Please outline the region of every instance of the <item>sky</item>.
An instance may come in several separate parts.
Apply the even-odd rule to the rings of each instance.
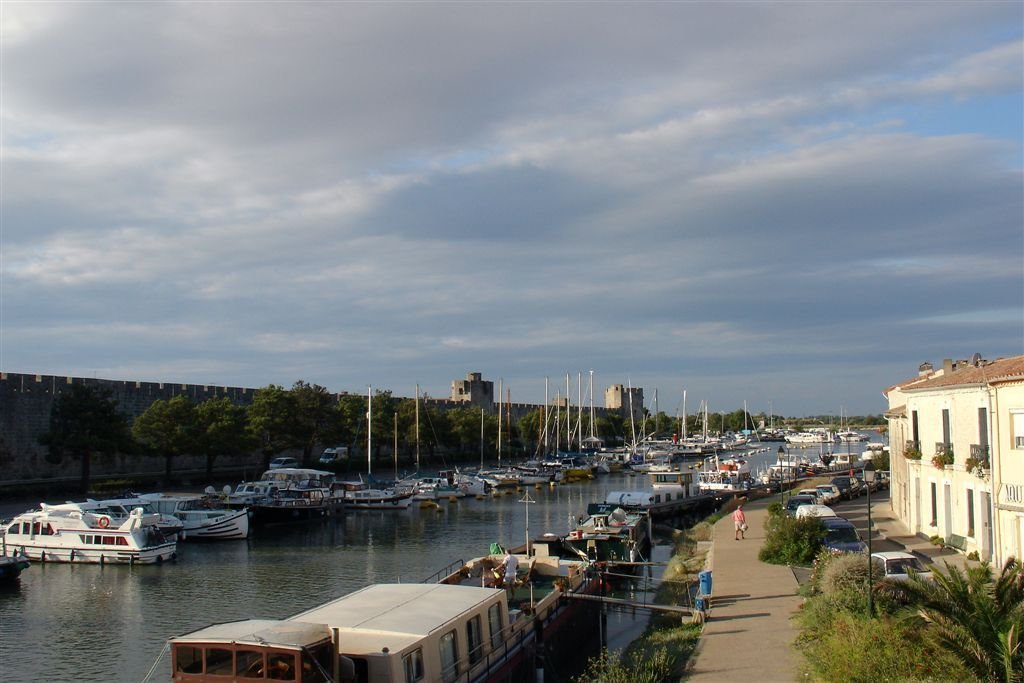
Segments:
[[[525,2],[5,2],[0,10],[0,371],[257,388],[306,381],[337,392],[449,395],[451,382],[478,371],[518,402],[539,403],[558,392],[590,404],[591,372],[596,406],[611,383],[642,387],[648,407],[676,415],[706,402],[711,413],[747,408],[786,416],[879,414],[886,409],[883,389],[916,375],[919,364],[980,354],[988,359],[1024,353],[1024,5],[1019,2]]]

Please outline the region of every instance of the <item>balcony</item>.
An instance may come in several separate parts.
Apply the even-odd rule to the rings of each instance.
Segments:
[[[965,464],[968,470],[971,471],[978,469],[986,470],[990,469],[990,450],[988,445],[970,444],[970,456]]]
[[[935,467],[941,469],[954,463],[954,458],[952,444],[947,442],[936,442],[935,447],[935,454],[932,461]]]
[[[952,455],[953,451],[951,443],[947,442],[936,442],[935,447],[935,455],[938,456]]]

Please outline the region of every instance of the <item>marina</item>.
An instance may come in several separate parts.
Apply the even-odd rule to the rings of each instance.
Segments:
[[[254,529],[247,540],[177,545],[177,560],[159,565],[111,566],[36,563],[14,583],[0,591],[0,659],[16,680],[58,679],[137,680],[169,680],[171,669],[168,640],[219,623],[256,619],[283,620],[374,584],[419,583],[457,561],[456,570],[494,543],[513,548],[548,534],[580,537],[577,557],[596,553],[629,561],[629,542],[645,543],[650,530],[629,525],[612,510],[589,507],[595,503],[604,503],[612,492],[640,494],[652,490],[650,474],[623,472],[576,483],[500,489],[482,497],[444,498],[427,508],[412,506],[398,511],[352,510],[306,523],[271,525]],[[608,610],[607,637],[642,631],[648,612]],[[102,624],[109,646],[118,657],[84,659],[77,655],[97,623]],[[753,471],[761,471],[776,460],[776,452],[763,449],[748,456]],[[32,653],[32,644],[44,639],[60,641],[44,665]],[[630,528],[623,544],[616,529]],[[649,556],[658,557],[660,548],[655,540]],[[18,511],[7,509],[5,518]]]

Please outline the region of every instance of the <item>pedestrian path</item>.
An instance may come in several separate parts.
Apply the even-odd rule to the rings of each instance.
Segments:
[[[745,504],[744,509],[749,527],[744,540],[735,541],[732,518],[729,514],[713,526],[713,546],[707,563],[712,572],[712,590],[711,609],[696,652],[691,657],[687,674],[687,681],[766,683],[794,681],[797,677],[798,655],[791,649],[797,633],[790,617],[799,609],[801,598],[797,593],[798,583],[790,567],[762,563],[756,557],[765,538],[764,524],[770,498]]]

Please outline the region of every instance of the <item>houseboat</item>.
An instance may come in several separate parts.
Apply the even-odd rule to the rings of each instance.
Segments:
[[[343,509],[345,502],[343,490],[335,481],[333,472],[301,468],[276,468],[262,474],[261,481],[268,485],[269,494],[262,497],[255,497],[249,506],[252,513],[252,522],[255,526],[314,520],[334,515]]]
[[[533,681],[537,644],[547,637],[562,636],[562,629],[583,625],[563,618],[574,610],[590,611],[590,603],[567,604],[561,593],[585,586],[581,563],[543,557],[523,558],[524,582],[534,575],[545,577],[548,590],[511,587],[507,590],[481,585],[493,582],[492,569],[501,564],[501,556],[485,556],[459,567],[436,583],[375,584],[281,621],[254,619],[218,624],[170,639],[172,680],[178,683],[191,683],[270,678],[300,683],[398,681]],[[580,633],[591,636],[586,627]]]
[[[134,509],[126,520],[116,525],[110,516],[88,512],[64,506],[50,506],[43,504],[40,510],[28,511],[13,518],[4,531],[3,543],[6,548],[30,559],[50,562],[147,564],[176,559],[176,542],[167,539],[157,527],[158,515],[145,513],[141,508]]]
[[[652,469],[648,474],[650,481],[650,489],[642,491],[609,492],[604,502],[617,505],[628,511],[642,511],[648,513],[654,519],[668,518],[707,507],[713,506],[713,498],[702,491],[693,471],[674,466],[668,469]]]

